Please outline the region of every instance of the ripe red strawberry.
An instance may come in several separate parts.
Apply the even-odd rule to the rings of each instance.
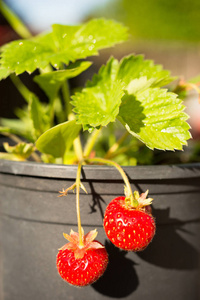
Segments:
[[[91,284],[97,280],[103,274],[106,269],[108,262],[108,255],[103,245],[97,241],[94,240],[97,234],[96,229],[88,233],[84,236],[83,232],[83,244],[81,247],[79,244],[79,234],[75,232],[71,231],[70,236],[66,234],[63,234],[66,239],[71,241],[59,249],[57,256],[57,268],[60,275],[64,280],[73,285],[78,286],[85,286]]]
[[[140,251],[146,248],[151,241],[154,236],[156,227],[154,219],[151,214],[149,210],[149,205],[146,209],[144,205],[148,205],[153,199],[146,199],[147,193],[146,191],[138,200],[139,204],[137,208],[132,207],[129,202],[127,203],[127,198],[122,196],[114,199],[110,202],[106,209],[104,217],[104,228],[107,235],[111,242],[116,246],[124,250],[131,251]]]

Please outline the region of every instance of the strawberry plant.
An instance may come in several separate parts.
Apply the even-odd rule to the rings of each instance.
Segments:
[[[104,227],[108,237],[116,246],[125,250],[136,251],[143,250],[152,239],[155,233],[155,222],[150,210],[151,198],[146,199],[147,192],[139,195],[137,191],[133,193],[128,179],[120,165],[133,165],[137,163],[137,152],[144,146],[150,149],[171,150],[181,150],[190,137],[188,119],[182,100],[165,86],[174,80],[169,71],[140,55],[131,54],[119,60],[112,56],[85,85],[77,90],[70,90],[69,79],[74,78],[87,70],[92,64],[88,57],[98,55],[100,50],[122,43],[128,39],[128,30],[123,25],[112,20],[100,19],[93,19],[83,24],[73,26],[54,24],[51,31],[34,36],[25,30],[22,24],[3,3],[2,7],[9,20],[14,20],[15,28],[22,37],[22,39],[11,42],[1,47],[0,72],[0,79],[4,80],[8,75],[26,101],[26,107],[16,110],[17,120],[1,119],[0,133],[9,137],[16,142],[15,146],[4,145],[6,152],[0,153],[0,158],[23,161],[28,159],[48,163],[78,164],[76,183],[61,192],[60,196],[67,195],[68,191],[76,189],[76,201],[78,228],[78,233],[63,234],[70,242],[59,249],[57,260],[57,266],[59,273],[63,279],[74,285],[82,286],[90,284],[99,278],[104,272],[107,266],[108,258],[105,248],[96,240],[96,231],[92,231],[84,235],[80,217],[79,194],[80,188],[85,189],[80,180],[81,168],[83,164],[92,164],[96,163],[113,165],[120,172],[125,184],[125,195],[111,201],[105,212]],[[33,75],[33,79],[45,93],[49,101],[46,103],[26,87],[20,75],[25,72]]]

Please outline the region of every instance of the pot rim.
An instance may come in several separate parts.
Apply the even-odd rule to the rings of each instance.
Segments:
[[[23,162],[4,160],[0,160],[0,173],[5,174],[25,176],[29,176],[46,178],[57,179],[75,179],[76,177],[77,165],[70,165],[50,164],[33,162],[27,161]],[[135,180],[151,180],[187,178],[195,178],[200,177],[200,163],[192,163],[188,164],[164,165],[127,166],[122,167],[130,179]],[[113,166],[97,165],[85,165],[82,169],[82,179],[91,180],[121,180],[121,176],[117,170]]]

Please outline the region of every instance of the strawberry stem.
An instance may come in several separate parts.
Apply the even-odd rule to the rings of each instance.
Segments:
[[[90,137],[87,142],[84,149],[83,155],[84,157],[88,157],[90,154],[99,136],[99,135],[101,132],[102,127],[99,129],[94,129],[94,130],[90,136]]]
[[[127,192],[126,198],[129,199],[130,199],[130,204],[131,206],[136,208],[139,204],[137,200],[133,195],[133,194],[129,180],[127,176],[121,166],[115,162],[107,159],[101,158],[95,157],[97,158],[85,158],[84,160],[88,162],[98,162],[100,163],[114,166],[120,173],[124,181],[126,188],[126,194]]]
[[[81,173],[82,161],[80,161],[78,165],[77,171],[76,182],[76,205],[77,217],[78,225],[79,241],[79,246],[82,247],[84,246],[83,239],[83,234],[81,225],[80,208],[80,183],[81,185],[80,179]]]

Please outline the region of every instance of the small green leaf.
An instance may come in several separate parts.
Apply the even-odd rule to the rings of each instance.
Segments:
[[[8,160],[17,161],[22,161],[26,160],[24,158],[17,155],[3,152],[0,152],[0,159]]]
[[[187,144],[186,140],[187,140],[191,137],[188,130],[190,127],[185,121],[189,118],[183,111],[185,107],[182,105],[182,101],[178,99],[176,94],[169,92],[165,89],[154,88],[150,88],[135,95],[126,94],[123,98],[119,114],[119,119],[128,131],[130,133],[146,144],[149,148],[153,149],[155,148],[165,150],[172,150],[176,149],[181,150],[183,145]]]
[[[26,71],[31,73],[38,68],[44,69],[49,64],[53,65],[55,68],[59,68],[61,63],[69,64],[70,61],[74,62],[75,60],[88,57],[87,56],[97,55],[99,50],[108,47],[112,46],[127,39],[127,28],[115,21],[102,19],[95,19],[81,25],[73,26],[58,25],[56,24],[52,26],[53,31],[47,34],[42,34],[27,40],[20,40],[11,42],[2,47],[1,60],[1,68],[8,71],[3,71],[4,78],[11,72],[15,72],[16,74],[20,74]]]
[[[23,120],[15,119],[9,119],[3,118],[0,120],[1,122],[0,132],[4,132],[11,133],[18,135],[25,138],[30,141],[33,142],[34,140],[32,136],[32,123],[29,116],[29,118],[24,117]]]
[[[79,61],[75,63],[70,65],[66,70],[53,71],[48,73],[44,73],[40,75],[34,77],[34,81],[38,83],[38,85],[42,88],[49,98],[50,99],[52,100],[56,97],[59,90],[63,83],[66,79],[72,78],[77,76],[88,68],[89,68],[92,63],[90,62],[81,62]]]
[[[77,113],[77,124],[83,124],[85,129],[90,125],[91,127],[106,126],[110,122],[114,122],[119,111],[119,107],[121,102],[121,99],[124,93],[123,88],[124,88],[124,84],[118,80],[115,80],[117,69],[118,63],[116,59],[111,59],[107,64],[101,68],[98,74],[93,77],[92,81],[87,83],[86,88],[83,89],[81,93],[77,93],[71,98],[73,99],[72,104],[74,107],[74,112]]]
[[[36,139],[45,131],[50,128],[50,123],[49,106],[47,105],[45,105],[38,100],[38,98],[33,96],[29,103],[29,107],[28,105],[29,110],[30,118],[32,122],[32,129],[34,138]]]
[[[36,144],[37,149],[43,153],[49,154],[53,156],[54,157],[64,157],[66,151],[69,151],[75,138],[77,137],[81,129],[81,126],[77,124],[75,120],[71,120],[51,128],[41,135],[37,141]]]
[[[28,144],[23,142],[18,144],[14,146],[11,146],[7,143],[5,143],[3,144],[4,148],[7,152],[7,153],[12,154],[19,158],[19,160],[25,160],[31,155],[34,150],[34,145],[32,144]]]

